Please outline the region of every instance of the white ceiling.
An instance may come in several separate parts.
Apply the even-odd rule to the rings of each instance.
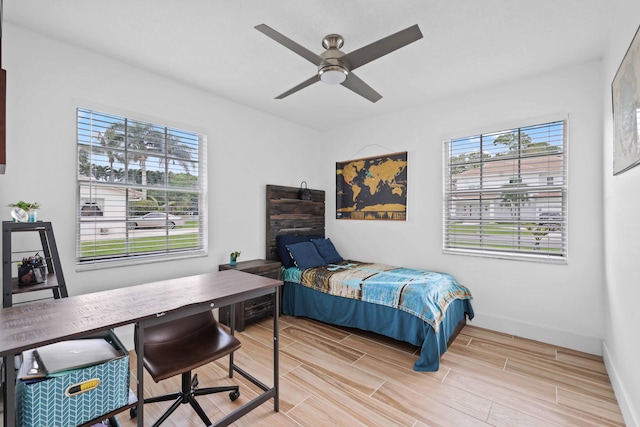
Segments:
[[[572,64],[601,58],[617,0],[186,0],[4,0],[4,20],[194,86],[216,95],[319,130],[327,130],[352,122],[396,111],[451,95],[490,86]],[[337,33],[346,39],[342,51],[347,53],[415,24],[419,25],[424,38],[359,68],[355,73],[384,97],[374,104],[343,87],[317,83],[279,101],[274,97],[312,76],[317,71],[315,66],[253,28],[262,22],[318,54],[322,52],[321,40],[326,34]]]

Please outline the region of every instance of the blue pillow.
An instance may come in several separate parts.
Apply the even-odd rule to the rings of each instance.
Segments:
[[[323,266],[327,264],[317,250],[314,244],[308,241],[306,242],[297,243],[286,246],[296,266],[300,269],[305,269]]]
[[[311,241],[315,246],[318,252],[328,265],[329,264],[345,261],[337,251],[335,247],[329,238],[323,239],[311,239]]]
[[[295,265],[289,253],[286,246],[289,245],[302,242],[309,242],[313,238],[320,238],[324,236],[319,235],[315,235],[311,236],[307,235],[278,235],[276,238],[277,251],[280,257],[280,259],[284,268],[289,268]]]

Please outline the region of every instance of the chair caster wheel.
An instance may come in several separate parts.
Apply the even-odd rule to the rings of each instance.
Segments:
[[[129,412],[130,416],[131,420],[132,419],[137,417],[137,407],[133,406],[135,407],[131,407]]]
[[[233,391],[229,393],[229,397],[231,401],[234,401],[238,399],[240,395],[240,392],[238,391]]]

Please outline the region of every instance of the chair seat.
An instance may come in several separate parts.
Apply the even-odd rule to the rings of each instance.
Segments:
[[[145,328],[144,333],[144,363],[146,368],[156,382],[190,371],[227,355],[237,350],[241,347],[240,341],[230,334],[215,320],[210,311],[194,316]]]

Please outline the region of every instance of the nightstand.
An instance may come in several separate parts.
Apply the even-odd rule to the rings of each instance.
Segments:
[[[273,294],[260,297],[244,301],[236,304],[235,309],[235,327],[236,331],[243,331],[246,324],[271,316],[273,312]],[[232,269],[280,280],[280,275],[281,263],[277,261],[257,259],[253,260],[239,262],[234,266],[227,264],[218,265],[220,271]],[[230,326],[230,307],[226,306],[219,309],[219,321],[225,325]],[[279,298],[279,290],[275,297]]]

